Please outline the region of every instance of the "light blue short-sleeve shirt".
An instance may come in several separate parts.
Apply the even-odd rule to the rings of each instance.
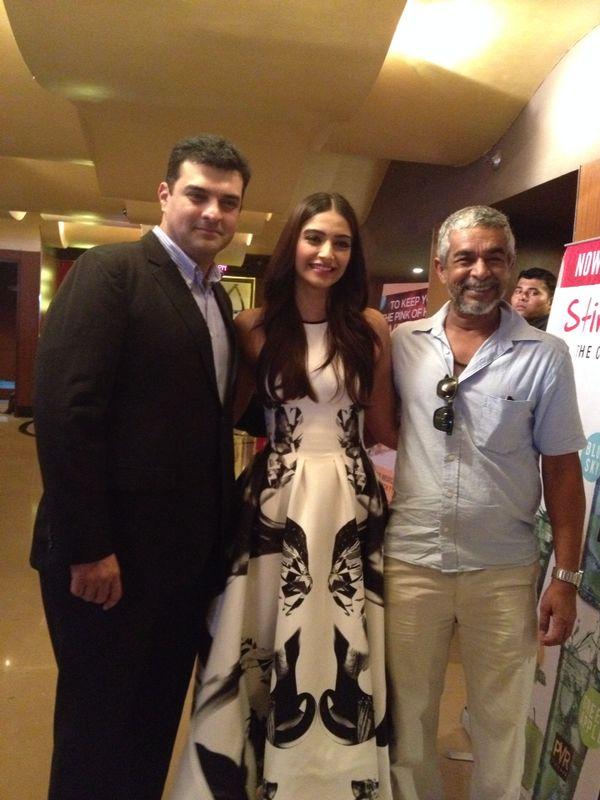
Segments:
[[[433,410],[445,404],[435,393],[439,380],[453,372],[453,355],[443,328],[449,303],[433,317],[400,325],[392,335],[394,380],[401,404],[401,422],[391,515],[386,534],[386,555],[408,562],[451,572],[498,566],[515,566],[533,563],[539,555],[533,525],[541,494],[539,455],[560,455],[580,450],[586,443],[579,418],[571,359],[564,341],[530,326],[504,302],[498,329],[483,343],[460,376],[454,405],[455,419],[452,436],[433,428]]]

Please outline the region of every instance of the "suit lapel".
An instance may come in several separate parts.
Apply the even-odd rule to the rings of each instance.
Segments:
[[[155,236],[150,232],[144,236],[141,240],[145,248],[153,275],[189,330],[198,347],[202,361],[209,380],[209,385],[218,397],[218,391],[210,333],[203,316],[198,308],[193,296],[181,275],[178,269]]]

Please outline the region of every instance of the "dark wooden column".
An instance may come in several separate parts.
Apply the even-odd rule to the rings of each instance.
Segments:
[[[31,414],[33,403],[33,370],[39,332],[39,304],[41,257],[40,253],[22,251],[21,256],[19,274],[17,310],[17,349],[15,415],[20,416],[27,416]]]
[[[39,252],[8,250],[0,250],[0,260],[18,264],[18,277],[16,331],[16,362],[14,411],[17,416],[29,416],[32,410],[33,400],[33,369],[39,331],[39,304],[41,257]]]

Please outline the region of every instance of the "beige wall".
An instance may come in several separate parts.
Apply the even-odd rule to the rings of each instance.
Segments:
[[[6,215],[0,217],[0,247],[7,250],[26,251],[31,251],[33,252],[41,250],[40,225],[40,219],[39,214],[33,213],[28,213],[20,222]]]
[[[558,249],[552,245],[548,245],[542,242],[530,242],[524,246],[520,246],[518,250],[518,271],[534,267],[546,269],[558,276],[558,274],[564,250],[562,247]]]
[[[577,169],[581,165],[600,158],[600,106],[597,101],[597,83],[600,72],[600,28],[596,28],[569,52],[542,84],[531,100],[493,150],[502,153],[501,166],[495,171],[487,156],[465,167],[452,168],[392,162],[364,228],[365,248],[372,275],[394,280],[399,263],[419,259],[427,261],[433,228],[450,213],[460,207],[475,203],[494,203]],[[440,125],[443,125],[444,109],[440,107]]]

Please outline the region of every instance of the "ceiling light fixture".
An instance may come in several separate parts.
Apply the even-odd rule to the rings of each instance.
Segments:
[[[499,150],[492,153],[489,157],[489,161],[491,165],[492,169],[497,170],[501,166],[502,160],[502,154]]]

